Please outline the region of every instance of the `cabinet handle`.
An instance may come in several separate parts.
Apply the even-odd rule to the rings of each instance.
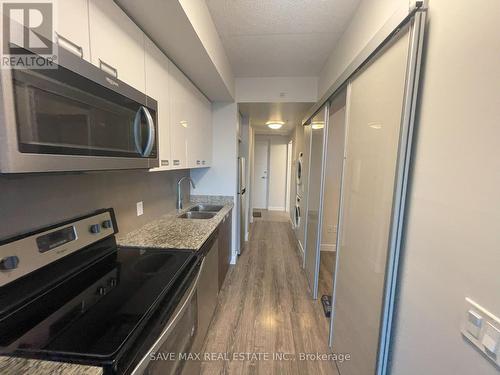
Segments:
[[[118,73],[117,69],[101,60],[100,58],[99,61],[99,68],[105,72],[116,78],[118,78]]]
[[[206,163],[206,161],[204,159],[202,162],[202,165],[205,165]]]
[[[161,166],[169,166],[169,160],[161,160]]]
[[[175,166],[179,166],[180,164],[180,160],[173,160],[174,167]]]
[[[68,39],[57,33],[55,33],[56,37],[57,45],[61,47],[78,56],[83,59],[84,55],[83,54],[83,48]]]
[[[199,161],[198,159],[196,162],[197,165],[200,165],[201,163],[200,159]]]

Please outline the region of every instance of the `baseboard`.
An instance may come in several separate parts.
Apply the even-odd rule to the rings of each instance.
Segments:
[[[321,244],[320,250],[322,251],[329,252],[335,252],[336,250],[336,245],[334,244]]]
[[[268,211],[285,211],[285,207],[270,207],[272,206],[268,207]]]
[[[245,235],[245,242],[248,242],[249,240],[249,232],[246,232]]]
[[[236,265],[237,261],[237,259],[238,255],[234,252],[233,252],[230,262],[231,265]]]

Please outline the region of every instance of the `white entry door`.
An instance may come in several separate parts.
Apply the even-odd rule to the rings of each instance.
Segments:
[[[268,165],[269,143],[268,141],[256,141],[255,145],[254,156],[254,189],[253,204],[254,208],[261,209],[267,209],[268,185]]]

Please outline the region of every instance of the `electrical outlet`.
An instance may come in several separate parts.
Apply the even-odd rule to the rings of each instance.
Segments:
[[[141,201],[139,202],[137,202],[136,206],[137,216],[142,216],[144,212],[143,206],[143,202]]]

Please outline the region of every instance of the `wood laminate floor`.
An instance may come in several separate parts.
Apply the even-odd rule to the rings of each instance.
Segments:
[[[220,294],[218,306],[203,348],[203,353],[225,353],[226,359],[202,362],[201,374],[228,374],[232,375],[259,374],[305,375],[338,374],[334,363],[329,361],[301,360],[301,353],[330,353],[327,343],[328,324],[322,313],[320,305],[310,298],[306,277],[299,264],[299,258],[288,214],[263,211],[262,218],[255,218],[251,231],[250,239],[236,266],[230,269]],[[286,353],[287,360],[273,360],[273,353]],[[264,353],[248,357],[243,356],[236,360],[232,357],[241,353]]]
[[[323,294],[324,295],[332,296],[333,292],[333,282],[336,254],[335,252],[325,251],[320,251],[320,266],[319,279],[318,290],[319,300]]]

